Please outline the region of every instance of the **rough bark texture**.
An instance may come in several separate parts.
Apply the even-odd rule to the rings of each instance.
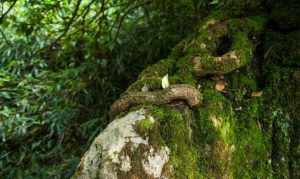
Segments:
[[[235,18],[229,19],[216,14],[201,23],[197,34],[184,40],[177,45],[168,59],[162,60],[156,64],[145,69],[137,80],[112,107],[112,115],[116,116],[122,113],[122,117],[116,117],[97,138],[83,157],[74,178],[103,178],[107,179],[120,178],[132,179],[141,178],[176,178],[180,179],[187,178],[191,179],[206,178],[299,178],[300,160],[299,103],[300,99],[299,70],[299,52],[300,32],[279,35],[275,32],[269,32],[264,39],[260,38],[260,33],[265,27],[266,20],[262,17]],[[287,39],[292,39],[280,52],[289,51],[281,57],[275,54],[268,42],[284,43]],[[161,78],[167,73],[170,77],[171,86],[166,89],[161,89]],[[263,40],[263,54],[257,47],[257,39]],[[220,83],[224,86],[220,89],[215,87]],[[287,67],[279,68],[283,63]],[[146,86],[148,91],[141,91]]]

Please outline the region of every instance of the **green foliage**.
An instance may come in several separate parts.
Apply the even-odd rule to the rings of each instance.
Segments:
[[[4,13],[0,14],[0,36],[2,40],[0,44],[0,138],[0,176],[7,178],[67,178],[71,176],[82,154],[87,148],[97,133],[103,129],[109,120],[108,111],[111,104],[119,95],[137,76],[145,67],[168,55],[171,48],[184,36],[192,31],[194,22],[199,19],[198,10],[206,5],[195,1],[187,1],[179,0],[166,2],[137,0],[117,1],[80,0],[72,1],[67,0],[57,1],[50,0],[42,1],[34,1],[21,0],[17,1],[3,1],[0,5]]]

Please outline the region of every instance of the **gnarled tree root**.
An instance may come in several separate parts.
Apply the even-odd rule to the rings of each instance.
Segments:
[[[187,60],[192,66],[194,77],[200,78],[207,75],[221,75],[229,73],[246,65],[249,64],[253,56],[253,52],[255,48],[255,43],[254,45],[249,37],[259,34],[260,28],[264,26],[264,20],[262,19],[257,22],[250,18],[238,19],[223,20],[215,18],[212,18],[201,25],[198,34],[192,38],[188,38],[180,42],[172,52],[184,60],[177,67],[180,73],[183,64],[186,64]]]
[[[202,96],[198,89],[190,85],[183,84],[179,84],[177,85],[172,85],[164,90],[160,90],[151,92],[141,92],[131,93],[120,98],[120,99],[112,104],[110,113],[111,117],[113,117],[122,112],[127,110],[131,107],[141,104],[149,103],[152,104],[158,105],[171,103],[175,101],[180,100],[184,101],[192,108],[193,108],[202,104]]]

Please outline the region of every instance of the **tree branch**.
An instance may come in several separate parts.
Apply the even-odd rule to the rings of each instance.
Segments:
[[[4,19],[6,17],[16,4],[17,2],[17,0],[15,0],[10,6],[7,11],[4,12],[0,18],[0,22],[1,24]]]
[[[80,6],[82,2],[82,0],[77,0],[77,2],[74,10],[72,14],[71,18],[68,22],[62,34],[57,37],[54,41],[45,47],[42,48],[36,51],[36,53],[37,53],[46,49],[49,47],[52,47],[53,45],[59,43],[57,42],[66,35],[71,27],[71,26],[73,23],[78,13]]]
[[[81,4],[82,0],[77,0],[77,5],[76,3],[75,9],[72,14],[72,16],[68,23],[67,24],[64,31],[54,42],[54,44],[60,40],[61,38],[67,34],[71,26],[74,21],[74,20],[77,15],[79,8]]]
[[[128,14],[133,10],[145,5],[151,3],[152,1],[150,0],[148,1],[147,1],[137,4],[136,5],[131,7],[126,10],[123,16],[122,15],[118,25],[117,30],[115,37],[113,41],[114,42],[116,41],[119,35],[123,22]]]

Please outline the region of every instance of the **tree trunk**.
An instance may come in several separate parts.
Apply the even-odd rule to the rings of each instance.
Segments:
[[[198,33],[183,40],[176,46],[169,57],[149,67],[142,72],[138,79],[111,107],[112,122],[96,138],[81,160],[80,164],[73,178],[134,179],[143,178],[147,179],[166,178],[190,179],[207,178],[300,178],[299,158],[300,152],[299,137],[299,115],[297,111],[300,99],[299,88],[300,70],[291,66],[284,66],[274,61],[276,55],[267,42],[281,42],[272,34],[266,37],[273,37],[267,41],[263,38],[262,33],[265,29],[266,18],[261,17],[233,18],[229,19],[216,13],[200,23]],[[287,49],[299,47],[299,32],[291,34],[280,35],[284,38],[294,40]],[[299,48],[290,53],[289,59],[292,55],[299,55]],[[161,84],[163,78],[165,84],[163,89]],[[167,73],[169,85],[166,80]]]

